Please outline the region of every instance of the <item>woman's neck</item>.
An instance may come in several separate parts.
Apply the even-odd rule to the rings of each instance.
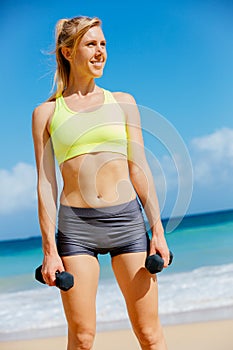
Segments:
[[[97,92],[99,88],[97,86],[95,83],[95,81],[93,78],[89,79],[78,77],[71,76],[69,80],[69,83],[67,87],[64,92],[64,96],[70,96],[68,95],[76,94],[80,96],[80,97],[85,96],[90,93],[92,93]]]

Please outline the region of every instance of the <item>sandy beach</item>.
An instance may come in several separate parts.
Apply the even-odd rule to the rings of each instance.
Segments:
[[[169,350],[233,350],[233,320],[226,320],[224,321],[218,321],[169,326],[164,327],[164,330]],[[122,330],[103,332],[99,332],[98,331],[93,349],[96,350],[138,350],[140,348],[134,335],[131,330],[127,329],[128,330]],[[20,341],[1,342],[0,346],[1,350],[39,350],[43,349],[48,350],[66,350],[66,337],[57,337],[55,338],[44,338]]]

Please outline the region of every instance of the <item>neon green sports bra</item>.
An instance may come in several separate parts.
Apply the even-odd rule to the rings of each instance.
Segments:
[[[56,99],[56,105],[50,126],[50,131],[54,152],[60,166],[60,164],[69,159],[86,153],[103,152],[115,152],[127,156],[127,141],[126,122],[124,113],[120,106],[115,99],[110,91],[103,89],[104,95],[104,103],[96,110],[89,112],[75,112],[69,109],[64,100],[62,95]]]

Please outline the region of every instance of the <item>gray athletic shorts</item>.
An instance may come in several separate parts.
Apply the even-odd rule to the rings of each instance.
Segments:
[[[147,252],[149,248],[149,240],[145,225],[141,207],[137,199],[123,204],[101,208],[79,208],[60,205],[58,216],[58,231],[56,236],[58,251],[60,256],[67,256],[83,254],[88,254],[97,257],[98,254],[103,254],[110,253],[112,257],[123,253],[142,252]]]

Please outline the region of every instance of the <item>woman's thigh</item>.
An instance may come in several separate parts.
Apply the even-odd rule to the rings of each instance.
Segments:
[[[115,256],[112,260],[112,264],[115,275],[126,302],[128,312],[133,328],[137,333],[137,329],[142,329],[146,327],[157,329],[159,323],[158,314],[158,293],[156,275],[152,276],[145,268],[146,253],[140,252],[138,253],[131,253]]]
[[[70,332],[72,329],[75,333],[79,329],[94,331],[96,326],[96,297],[99,275],[99,264],[97,258],[90,255],[74,255],[76,256],[62,257],[63,263],[66,271],[74,275],[74,286],[69,291],[61,292],[62,300]]]

